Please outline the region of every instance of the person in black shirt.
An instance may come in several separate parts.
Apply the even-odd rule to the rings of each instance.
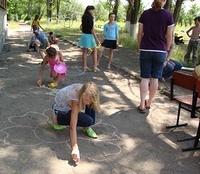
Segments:
[[[83,72],[90,70],[87,65],[87,54],[88,50],[91,50],[93,56],[93,60],[94,64],[93,67],[94,72],[99,71],[98,67],[97,69],[97,49],[96,47],[98,43],[98,46],[100,42],[99,41],[94,30],[94,19],[93,14],[95,9],[94,6],[87,6],[84,13],[82,17],[82,22],[81,26],[82,36],[81,34],[79,45],[82,49],[83,70]]]

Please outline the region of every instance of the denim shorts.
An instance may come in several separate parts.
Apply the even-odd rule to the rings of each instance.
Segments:
[[[140,54],[140,74],[142,78],[154,78],[158,79],[162,77],[163,65],[166,58],[166,53],[162,52],[141,51]]]

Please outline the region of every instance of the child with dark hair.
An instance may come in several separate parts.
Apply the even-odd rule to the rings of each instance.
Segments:
[[[115,21],[116,15],[114,13],[110,13],[108,17],[109,21],[109,22],[104,25],[103,36],[104,36],[104,40],[102,44],[100,44],[104,47],[109,49],[109,58],[108,67],[106,68],[110,69],[111,64],[113,57],[113,50],[117,48],[118,41],[119,35],[119,31],[118,27],[119,28]]]
[[[184,61],[188,64],[190,59],[191,51],[192,53],[192,62],[194,66],[196,65],[197,61],[197,57],[198,43],[200,40],[200,16],[194,19],[195,25],[196,26],[193,26],[186,32],[188,36],[189,37],[190,37],[189,43],[187,49],[187,53],[185,54]],[[191,35],[190,33],[191,31]]]
[[[66,74],[61,74],[56,72],[54,66],[61,63],[65,64],[63,58],[59,53],[60,52],[56,50],[56,48],[49,46],[46,50],[46,55],[43,59],[43,61],[39,70],[39,76],[37,82],[37,84],[40,88],[42,85],[42,81],[43,81],[42,79],[43,73],[45,66],[45,65],[49,64],[50,66],[50,77],[54,78],[53,79],[53,81],[48,84],[48,87],[52,88],[56,88],[58,85],[59,80]]]
[[[95,10],[94,6],[87,6],[84,13],[82,17],[82,23],[81,25],[82,35],[81,35],[79,44],[82,49],[83,70],[83,72],[85,72],[89,70],[88,66],[87,65],[87,54],[88,50],[92,49],[93,61],[93,68],[94,72],[99,71],[99,70],[97,67],[97,52],[96,43],[100,44],[99,43],[99,39],[98,41],[96,34],[94,30],[94,16],[93,18],[94,10]]]
[[[58,44],[58,38],[56,38],[53,32],[49,32],[48,39],[49,43],[52,44]]]
[[[39,20],[39,15],[35,15],[35,17],[31,25],[31,27],[34,33],[35,30],[39,30],[40,27],[43,31],[44,30],[42,26],[40,25]]]

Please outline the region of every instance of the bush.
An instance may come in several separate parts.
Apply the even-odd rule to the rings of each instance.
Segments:
[[[120,34],[120,36],[119,41],[122,46],[126,48],[131,48],[129,49],[136,50],[138,46],[138,45],[136,40],[133,40],[133,37],[132,39],[128,33],[122,33],[124,34]]]

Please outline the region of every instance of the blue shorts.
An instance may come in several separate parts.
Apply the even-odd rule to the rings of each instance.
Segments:
[[[93,34],[85,34],[83,33],[80,38],[79,45],[81,48],[95,48],[96,46],[96,42],[94,37]]]
[[[155,52],[145,51],[141,51],[140,54],[140,63],[141,77],[144,78],[154,78],[158,79],[162,77],[163,65],[166,58],[166,53],[162,52]]]

